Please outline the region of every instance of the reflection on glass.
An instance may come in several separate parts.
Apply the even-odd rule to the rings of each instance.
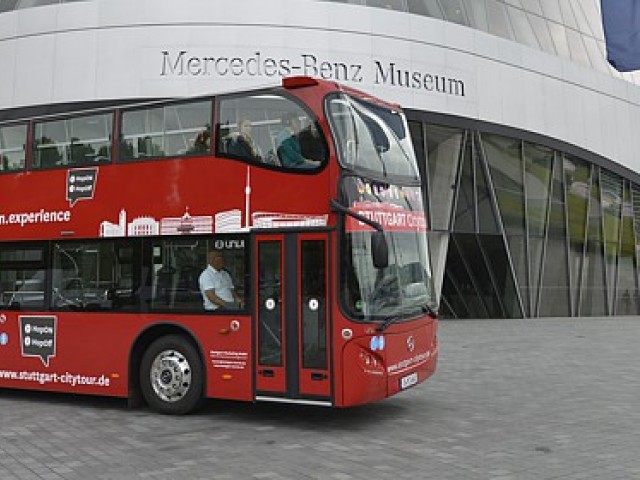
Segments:
[[[113,120],[113,114],[102,114],[36,123],[34,130],[34,150],[32,167],[36,169],[55,168],[69,165],[73,166],[88,165],[109,162],[111,158],[111,136]]]
[[[45,306],[45,281],[44,248],[36,246],[32,247],[14,247],[6,245],[0,245],[0,308],[18,310],[42,310]]]
[[[474,160],[472,153],[471,141],[467,141],[465,147],[460,176],[458,194],[456,202],[456,212],[454,218],[454,230],[462,232],[476,232],[476,226],[475,194],[474,183]]]
[[[470,225],[458,222],[442,232],[450,232],[442,286],[441,311],[457,317],[483,318],[497,311],[485,284],[488,271],[494,294],[500,296],[505,316],[565,316],[632,315],[640,312],[638,254],[640,250],[640,188],[617,175],[580,159],[555,151],[551,148],[500,135],[483,133],[480,145],[472,151],[461,138],[465,132],[427,124],[429,186],[432,190],[448,182],[451,177],[439,173],[451,171],[463,150],[465,162],[461,174],[461,181],[454,190],[459,205],[450,204],[446,195],[433,196],[432,218],[445,217],[454,213],[460,218],[475,206],[480,225],[477,233],[465,234]],[[492,197],[497,198],[497,206],[505,229],[507,250],[498,240],[503,236],[495,236],[483,226],[491,221]],[[480,256],[491,261],[483,266]],[[485,179],[485,161],[489,168]],[[499,223],[494,233],[501,233]]]
[[[622,229],[616,286],[617,292],[615,308],[615,315],[633,315],[637,313],[638,309],[638,299],[634,260],[635,254],[633,216],[633,209],[631,193],[629,186],[629,182],[625,181],[624,196],[622,207]]]
[[[602,213],[600,201],[600,182],[596,171],[594,171],[593,185],[590,193],[588,211],[587,242],[582,275],[581,302],[579,314],[586,316],[608,315],[607,305],[603,239],[602,224]]]
[[[476,152],[476,192],[478,216],[478,229],[480,233],[487,234],[499,234],[501,230],[499,225],[499,221],[491,192],[491,189],[487,177],[487,164],[479,154],[482,150],[476,147],[473,152]],[[474,137],[477,143],[477,137]]]
[[[551,197],[546,243],[538,310],[540,316],[571,316],[569,290],[569,280],[567,254],[567,240],[565,211],[563,197],[564,197],[561,164],[559,159],[554,161]]]
[[[605,258],[607,285],[607,296],[610,304],[614,304],[613,299],[618,258],[620,238],[622,203],[623,188],[622,183],[622,178],[609,172],[601,170],[601,200],[603,216],[603,227],[605,251]]]
[[[22,170],[25,166],[25,149],[27,141],[27,125],[15,125],[13,126],[0,126],[0,172],[13,171]]]
[[[476,282],[470,269],[467,268],[464,259],[464,253],[461,249],[458,240],[458,236],[463,236],[466,234],[452,234],[449,246],[447,261],[447,267],[445,287],[445,293],[450,304],[459,316],[463,310],[467,312],[467,318],[490,318],[488,311],[482,299]],[[450,283],[451,289],[447,289],[447,283]]]
[[[544,236],[548,210],[548,200],[551,195],[551,188],[552,169],[554,154],[552,149],[528,143],[524,143],[525,168],[526,205],[528,228],[528,233],[532,236]]]
[[[93,241],[64,243],[55,244],[53,251],[52,288],[52,306],[56,309],[76,311],[119,310],[136,308],[138,303],[139,285],[139,270],[134,267],[134,262],[138,262],[140,244],[117,240],[97,242]]]
[[[223,235],[213,237],[160,239],[153,241],[152,274],[152,308],[161,311],[180,311],[201,313],[206,311],[222,313],[243,308],[246,303],[248,290],[245,260],[245,247],[249,240],[243,237]],[[211,268],[224,272],[222,277],[218,277],[221,285],[221,292],[214,288],[214,293],[227,303],[223,306],[205,300],[203,288],[210,289]],[[186,229],[194,225],[187,223],[175,227],[175,234],[179,234],[179,228]],[[227,239],[228,248],[218,248],[215,243]]]
[[[211,108],[211,101],[196,101],[198,102],[181,103],[159,107],[153,107],[128,111],[122,113],[122,121],[119,156],[119,160],[128,160],[187,155],[207,152],[209,148]]]
[[[292,100],[283,96],[270,95],[236,95],[223,98],[220,102],[216,129],[218,142],[216,150],[218,155],[245,160],[273,167],[305,171],[316,170],[326,163],[328,156],[327,144],[318,121],[314,116]]]
[[[569,258],[571,283],[574,311],[577,311],[582,278],[583,256],[585,247],[588,205],[591,194],[591,168],[586,162],[564,155],[564,168],[569,234]]]
[[[523,170],[521,142],[518,140],[496,135],[485,134],[481,137],[487,161],[489,165],[494,186],[505,229],[509,233],[524,235],[525,228]]]
[[[427,145],[428,151],[427,158],[429,174],[429,185],[431,228],[435,230],[449,230],[449,220],[455,192],[456,176],[465,134],[464,130],[434,125],[427,125]]]
[[[281,254],[281,243],[278,241],[260,242],[258,255],[259,269],[258,314],[259,329],[258,334],[259,339],[258,346],[259,365],[276,366],[282,365],[282,305],[283,299],[282,295],[281,270],[282,259]]]
[[[300,299],[302,314],[303,368],[327,369],[326,324],[326,277],[325,242],[321,240],[306,240],[301,242],[301,295]]]
[[[518,318],[522,316],[521,299],[525,306],[525,310],[528,303],[524,298],[519,298],[517,288],[511,270],[506,247],[502,235],[481,235],[479,239],[481,246],[481,250],[480,254],[484,256],[488,267],[491,272],[494,282],[495,294],[499,301],[503,310],[503,316],[506,318]]]
[[[502,304],[502,295],[504,291],[498,292],[495,287],[492,274],[486,261],[479,243],[479,237],[473,234],[456,234],[455,239],[459,251],[464,263],[468,269],[469,275],[473,277],[473,283],[477,291],[478,297],[482,301],[487,312],[490,318],[504,318],[505,314]],[[499,262],[500,258],[495,258],[496,262],[493,266],[497,274],[501,269]],[[501,244],[502,238],[497,236],[496,240]],[[490,236],[481,237],[487,240]]]
[[[422,199],[419,187],[397,187],[386,183],[363,188],[364,183],[354,177],[346,177],[342,184],[343,197],[347,203],[360,211],[367,208],[369,212],[384,211],[402,211],[401,217],[410,219],[410,223],[399,225],[383,225],[389,250],[389,265],[380,270],[374,267],[371,246],[371,228],[354,222],[345,221],[345,243],[342,253],[342,300],[349,313],[355,318],[370,318],[379,319],[409,316],[422,313],[427,307],[436,308],[436,300],[429,260]]]
[[[375,104],[369,103],[344,95],[339,95],[330,100],[328,109],[332,127],[334,131],[340,160],[344,166],[369,174],[388,176],[400,176],[413,180],[420,178],[405,116],[401,112]]]

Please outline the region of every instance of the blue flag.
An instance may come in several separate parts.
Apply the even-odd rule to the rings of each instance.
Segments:
[[[617,70],[621,72],[640,70],[640,0],[601,0],[603,24],[607,49],[607,58],[610,64]]]

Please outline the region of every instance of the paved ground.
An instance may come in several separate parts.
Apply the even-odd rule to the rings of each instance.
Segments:
[[[165,417],[143,410],[128,410],[123,400],[5,391],[0,391],[0,479],[362,479],[564,479],[640,479],[640,318],[609,320],[450,321],[441,323],[441,362],[436,376],[430,381],[384,402],[350,410],[336,410],[263,404],[253,405],[225,402],[209,402],[201,413],[186,417]]]

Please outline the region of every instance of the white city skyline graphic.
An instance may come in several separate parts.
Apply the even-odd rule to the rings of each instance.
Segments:
[[[218,212],[212,215],[191,215],[187,206],[183,215],[179,217],[165,217],[158,219],[151,216],[138,216],[128,222],[127,213],[124,207],[119,211],[117,224],[105,219],[100,223],[99,232],[99,237],[126,237],[163,235],[177,235],[240,232],[247,231],[252,228],[269,229],[291,227],[307,227],[326,226],[328,221],[328,214],[308,214],[258,211],[251,213],[250,209],[251,199],[250,168],[247,167],[246,185],[244,189],[244,228],[242,211],[238,208]]]

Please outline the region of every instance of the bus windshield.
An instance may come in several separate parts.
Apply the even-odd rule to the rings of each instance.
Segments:
[[[348,215],[345,220],[345,247],[343,251],[342,289],[344,305],[347,311],[353,318],[365,320],[377,319],[384,320],[395,317],[412,316],[434,308],[436,303],[427,251],[426,221],[422,206],[422,199],[419,187],[404,187],[371,181],[358,177],[345,177],[342,184],[343,197],[350,210],[382,225],[389,248],[389,262],[387,268],[376,269],[372,260],[371,242],[372,228]]]
[[[363,174],[395,178],[399,177],[419,180],[419,173],[405,117],[402,112],[387,108],[342,94],[330,98],[328,105],[328,111],[335,134],[339,159],[344,167]]]

